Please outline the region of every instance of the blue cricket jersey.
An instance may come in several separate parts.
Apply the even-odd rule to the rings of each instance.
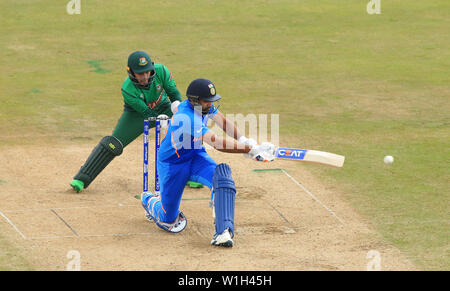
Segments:
[[[177,113],[173,115],[169,123],[166,135],[162,141],[161,144],[158,155],[158,160],[162,162],[177,163],[181,163],[193,158],[196,152],[203,150],[202,139],[203,135],[210,131],[207,127],[208,119],[212,117],[220,111],[213,105],[207,115],[203,115],[195,110],[192,104],[187,100],[186,100],[179,104]]]

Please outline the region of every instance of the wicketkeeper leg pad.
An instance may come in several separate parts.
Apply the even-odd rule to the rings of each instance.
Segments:
[[[123,146],[120,140],[112,136],[105,136],[93,150],[86,161],[84,165],[80,168],[79,172],[75,175],[74,179],[79,180],[84,182],[84,188],[87,188],[89,185],[108,164],[117,156],[121,155],[123,151]]]
[[[232,177],[230,167],[226,164],[219,164],[215,169],[212,182],[213,186],[213,190],[215,218],[215,223],[216,233],[222,234],[226,230],[228,227],[234,236],[234,227],[235,205],[235,200],[236,190],[234,181]]]

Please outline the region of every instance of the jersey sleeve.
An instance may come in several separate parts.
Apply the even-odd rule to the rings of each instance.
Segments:
[[[172,74],[166,66],[162,66],[163,72],[163,83],[164,89],[166,92],[171,102],[178,101],[182,102],[182,97],[177,87],[174,79]]]
[[[148,107],[143,99],[139,97],[138,92],[129,87],[124,85],[121,89],[122,95],[124,99],[124,102],[136,111],[143,115],[144,118],[149,118],[147,117],[153,116],[152,110]]]
[[[192,126],[192,133],[191,135],[195,138],[199,138],[211,130],[205,125],[205,124],[200,116],[196,115],[194,115],[194,120]]]
[[[172,124],[176,125],[177,130],[180,134],[192,136],[195,140],[199,138],[205,134],[210,130],[203,122],[201,117],[195,114],[191,115],[192,114],[182,114],[178,113],[173,116],[173,120]]]

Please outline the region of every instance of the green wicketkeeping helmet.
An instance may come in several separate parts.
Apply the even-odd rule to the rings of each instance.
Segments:
[[[155,69],[154,64],[147,53],[143,51],[136,51],[130,54],[128,58],[127,71],[131,81],[138,87],[143,89],[147,89],[152,85],[155,74]],[[147,85],[141,85],[137,80],[135,76],[135,72],[136,73],[140,74],[146,72],[151,72]]]

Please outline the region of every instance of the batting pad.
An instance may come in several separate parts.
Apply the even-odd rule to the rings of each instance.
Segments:
[[[226,164],[219,164],[215,169],[213,177],[213,185],[215,217],[215,224],[216,232],[219,234],[223,233],[228,227],[234,235],[234,227],[235,205],[235,198],[236,190],[234,181],[232,177],[230,167]]]

